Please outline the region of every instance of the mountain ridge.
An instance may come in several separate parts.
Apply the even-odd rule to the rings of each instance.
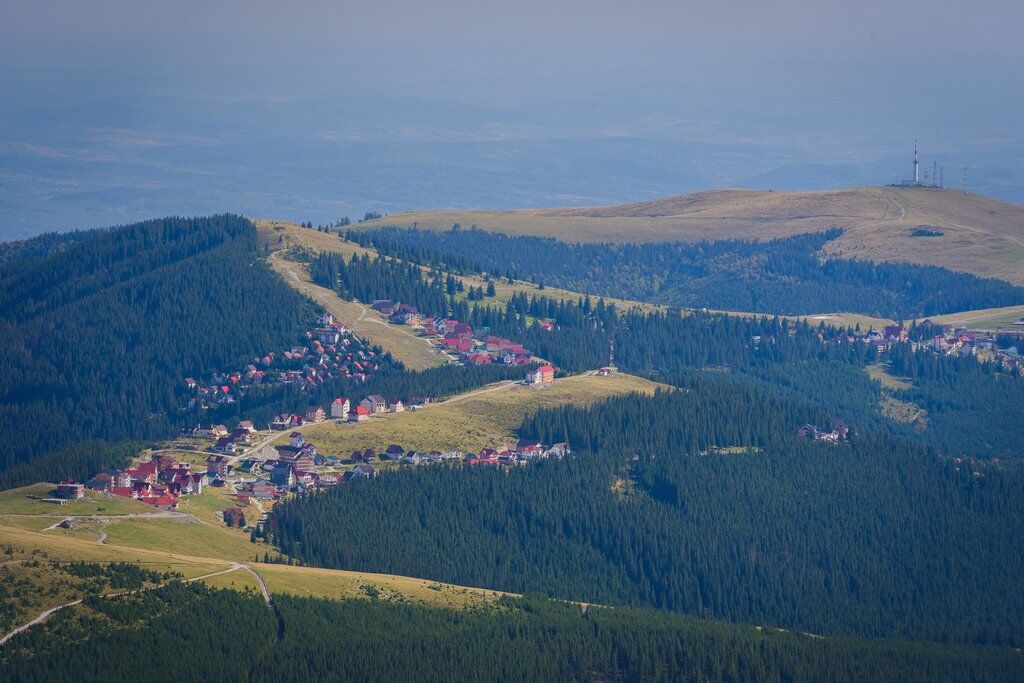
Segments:
[[[566,242],[644,242],[737,239],[760,241],[840,227],[844,234],[824,247],[828,256],[940,266],[949,269],[1024,285],[1024,206],[954,189],[885,186],[832,190],[787,192],[735,189],[710,190],[629,204],[589,207],[558,207],[494,211],[406,211],[356,225],[369,228],[388,225],[446,230],[454,224],[517,235],[551,236]]]

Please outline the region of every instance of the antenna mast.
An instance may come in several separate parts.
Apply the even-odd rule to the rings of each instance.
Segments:
[[[920,183],[919,166],[918,141],[919,140],[915,139],[914,154],[914,184],[916,185]]]

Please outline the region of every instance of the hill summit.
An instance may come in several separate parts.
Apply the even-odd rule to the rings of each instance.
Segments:
[[[840,227],[844,233],[826,245],[824,252],[833,256],[940,266],[953,270],[1024,284],[1024,206],[951,189],[884,187],[867,187],[841,190],[782,192],[732,189],[713,190],[615,206],[542,208],[504,211],[407,211],[359,225],[369,227],[394,226],[447,229],[454,224],[510,234],[549,236],[568,242],[641,242],[734,239],[764,240]]]

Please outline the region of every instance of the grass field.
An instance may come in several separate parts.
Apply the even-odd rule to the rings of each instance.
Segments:
[[[0,491],[0,515],[44,515],[63,516],[143,514],[152,512],[153,508],[141,502],[127,498],[108,495],[87,490],[83,500],[69,500],[65,506],[44,502],[38,499],[51,497],[56,489],[56,484],[41,483],[15,489]],[[37,499],[29,498],[34,495]]]
[[[307,267],[302,264],[282,258],[282,251],[278,250],[267,260],[289,285],[317,302],[360,337],[381,348],[412,370],[421,370],[445,364],[445,359],[428,340],[417,336],[407,327],[388,324],[376,312],[360,303],[343,300],[333,291],[312,282]],[[348,254],[365,252],[361,248],[341,241],[336,235],[300,228],[297,224],[271,221],[257,221],[262,234],[271,234],[282,240],[281,246],[303,246],[317,252],[327,251]]]
[[[1024,319],[1024,305],[1001,308],[977,310],[939,316],[930,318],[935,322],[953,325],[957,327],[965,326],[975,329],[1010,331],[1024,333],[1024,326],[1013,324]]]
[[[908,380],[892,375],[887,366],[883,364],[877,363],[869,366],[865,369],[871,379],[878,381],[882,388],[880,405],[883,415],[894,421],[913,425],[923,429],[927,423],[927,415],[926,411],[914,403],[897,399],[894,392],[913,387]]]
[[[437,582],[402,576],[268,564],[252,565],[265,580],[272,592],[303,596],[337,599],[365,599],[372,598],[396,601],[406,601],[446,607],[468,607],[491,601],[504,594],[498,591],[441,584]]]
[[[500,446],[512,440],[515,430],[526,415],[541,408],[567,404],[588,405],[606,398],[631,392],[651,393],[659,385],[631,375],[619,374],[601,377],[592,374],[561,379],[552,384],[529,387],[511,383],[498,384],[416,411],[379,415],[364,423],[325,423],[308,428],[304,432],[306,439],[316,444],[321,452],[347,457],[354,449],[381,448],[393,443],[399,444],[408,449],[477,451],[482,448]],[[288,436],[282,435],[278,442],[285,442]]]
[[[1024,206],[951,190],[916,188],[869,187],[811,192],[769,192],[749,190],[717,190],[622,206],[539,209],[512,211],[417,211],[403,212],[355,226],[371,228],[385,225],[412,226],[431,229],[449,229],[455,223],[509,234],[551,236],[571,242],[651,242],[672,240],[735,239],[762,240],[842,226],[847,232],[827,247],[830,254],[843,257],[928,264],[1024,284]],[[937,237],[911,237],[912,230],[923,226],[940,229],[943,234]]]

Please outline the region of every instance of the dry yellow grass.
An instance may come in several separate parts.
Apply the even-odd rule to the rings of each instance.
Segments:
[[[540,209],[492,212],[482,211],[407,211],[362,224],[369,228],[383,225],[416,226],[431,229],[449,229],[454,223],[513,234],[551,236],[571,242],[641,242],[735,238],[761,240],[839,227],[847,231],[828,248],[833,255],[874,260],[929,264],[1024,284],[1024,206],[952,190],[872,187],[814,192],[770,192],[747,190],[717,190],[622,206]],[[941,237],[911,238],[911,230],[922,226],[937,227],[944,233]]]
[[[277,249],[268,260],[271,265],[289,285],[317,302],[356,334],[389,353],[411,370],[420,370],[444,365],[445,359],[427,339],[417,336],[407,327],[388,324],[377,313],[360,303],[342,300],[335,292],[312,282],[308,269],[304,265],[281,257],[282,249]],[[343,242],[335,235],[302,228],[292,222],[257,220],[256,224],[264,238],[274,247],[301,246],[316,252],[333,252],[349,255],[367,251],[355,245]]]
[[[978,329],[1015,331],[1024,332],[1024,326],[1013,324],[1024,319],[1024,306],[1013,306],[1001,308],[976,310],[932,317],[931,321],[953,325],[958,327],[963,326]]]
[[[135,563],[159,571],[178,571],[186,578],[196,577],[230,567],[230,563],[219,558],[194,556],[190,554],[147,549],[124,547],[112,544],[102,544],[96,541],[56,534],[35,532],[6,526],[0,519],[0,545],[11,546],[16,549],[15,558],[32,556],[33,551],[44,552],[47,558],[62,561],[107,562],[115,561]]]
[[[273,257],[271,263],[293,287],[323,304],[338,320],[343,322],[361,336],[381,346],[412,369],[433,367],[443,361],[428,347],[420,347],[421,341],[405,327],[385,324],[381,318],[358,303],[344,301],[328,290],[311,283],[306,269],[300,264]],[[317,252],[326,251],[351,255],[356,253],[376,255],[376,251],[340,240],[335,235],[302,228],[294,223],[282,221],[258,220],[257,224],[264,233],[272,232],[287,246],[301,246]],[[536,283],[518,280],[511,283],[495,280],[495,296],[486,300],[487,303],[502,305],[514,295],[524,293],[531,296],[540,294],[561,301],[576,301],[583,295],[577,292],[551,287],[540,290]],[[852,313],[834,312],[790,318],[807,320],[814,324],[825,320],[826,324],[854,326],[858,324],[864,329],[896,324],[891,320]],[[605,301],[625,310],[662,311],[667,307],[638,301],[606,297]],[[464,276],[460,278],[467,287],[486,287],[485,280],[476,276]],[[739,311],[716,311],[725,314],[751,317],[758,314]]]
[[[253,568],[262,576],[273,593],[283,593],[300,596],[334,599],[369,599],[372,595],[375,599],[408,601],[435,606],[463,608],[490,602],[505,594],[499,591],[450,585],[422,579],[393,575],[268,564],[252,564]]]
[[[56,484],[40,483],[24,487],[0,491],[0,515],[42,515],[63,516],[144,514],[153,512],[153,508],[139,501],[127,498],[114,496],[87,490],[83,499],[67,501],[66,505],[43,502],[42,498],[50,498],[56,489]]]
[[[485,589],[457,586],[403,576],[257,563],[238,559],[259,572],[272,592],[332,599],[374,599],[413,602],[446,607],[467,608],[492,602],[504,593]],[[216,557],[205,557],[101,543],[63,535],[52,535],[0,525],[0,546],[13,548],[13,554],[3,556],[2,560],[41,559],[63,561],[114,562],[134,563],[156,571],[177,571],[186,579],[204,576],[231,569],[232,563]],[[258,591],[255,577],[243,568],[202,579],[211,587]],[[45,599],[26,606],[25,617],[74,597],[55,591]],[[164,538],[164,547],[176,546],[183,542],[175,533]],[[18,571],[18,563],[13,563],[10,571]],[[179,527],[195,529],[196,524]],[[193,544],[190,549],[205,550]]]
[[[916,404],[896,398],[894,392],[913,387],[908,380],[892,375],[886,365],[876,363],[869,366],[865,369],[870,378],[879,382],[882,388],[880,402],[883,415],[897,422],[912,424],[919,428],[924,428],[927,423],[927,416],[926,411]]]
[[[590,374],[561,379],[551,384],[527,387],[514,383],[501,383],[414,411],[376,416],[365,423],[340,423],[328,422],[305,429],[304,436],[322,452],[342,456],[350,454],[355,449],[380,448],[396,442],[408,449],[477,451],[482,448],[498,446],[512,441],[514,432],[525,416],[542,408],[569,404],[588,405],[604,399],[631,392],[653,393],[658,384],[627,374],[615,374],[603,378]],[[285,442],[288,436],[282,435],[278,442]]]

